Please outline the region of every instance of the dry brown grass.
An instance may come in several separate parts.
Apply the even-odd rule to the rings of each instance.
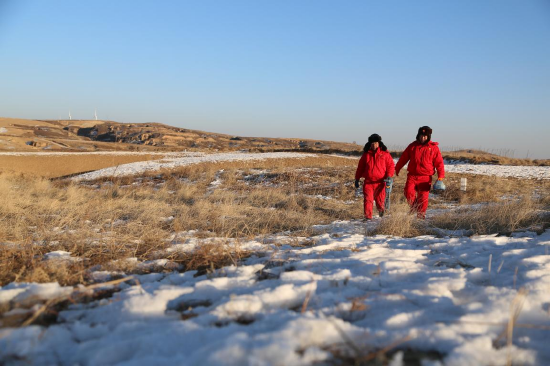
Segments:
[[[445,212],[434,216],[425,221],[417,219],[414,215],[410,215],[408,207],[403,198],[403,190],[406,177],[398,177],[395,181],[392,196],[391,215],[384,217],[379,225],[372,234],[379,234],[408,237],[430,234],[439,234],[439,229],[452,230],[465,230],[473,234],[508,234],[516,230],[527,229],[539,231],[550,226],[550,218],[548,214],[550,207],[550,180],[536,180],[448,173],[445,180],[447,188],[445,192],[434,195],[430,200],[428,213],[435,209],[445,208]],[[460,191],[460,181],[461,177],[467,177],[468,181],[467,192]],[[449,205],[456,207],[449,210]]]
[[[16,156],[4,155],[0,157],[0,173],[22,174],[41,177],[54,178],[111,167],[123,164],[141,161],[146,161],[160,158],[160,156],[148,155],[115,155],[81,155],[83,154],[73,155],[67,154],[62,156],[54,155],[47,155],[39,156],[35,155],[21,156]]]
[[[507,178],[492,176],[446,173],[445,183],[447,187],[446,191],[440,195],[443,201],[448,202],[454,202],[462,204],[473,204],[483,202],[498,202],[507,197],[512,197],[520,195],[532,195],[541,196],[538,198],[548,197],[550,190],[550,180],[542,180],[511,178]],[[466,192],[460,191],[460,179],[464,177],[467,178],[467,188]]]
[[[439,228],[451,230],[469,230],[472,234],[476,234],[480,235],[497,233],[507,235],[519,230],[531,230],[540,231],[549,224],[548,217],[541,216],[539,211],[540,206],[530,198],[521,197],[521,198],[508,200],[500,202],[464,207],[435,216],[430,220],[432,225]]]
[[[401,200],[399,203],[392,204],[390,214],[383,217],[377,227],[369,234],[376,235],[386,235],[404,237],[408,238],[426,234],[428,233],[426,227],[426,222],[417,218],[415,214],[410,214],[410,209],[407,203]]]
[[[446,180],[447,189],[444,193],[437,195],[432,207],[445,207],[449,204],[459,205],[457,209],[448,210],[444,213],[434,216],[430,221],[433,226],[450,230],[467,230],[474,234],[508,234],[517,230],[527,229],[539,231],[550,226],[550,219],[548,215],[550,208],[550,181],[544,180],[523,179],[461,174],[448,174]],[[466,177],[468,181],[467,192],[460,191],[460,177]]]
[[[304,159],[277,159],[262,161],[241,161],[195,165],[136,177],[127,177],[79,183],[25,177],[20,175],[0,174],[0,285],[14,281],[57,282],[64,284],[88,283],[90,268],[135,273],[144,271],[126,259],[135,258],[140,262],[166,257],[186,269],[206,270],[233,263],[246,254],[227,247],[221,252],[203,242],[194,253],[168,253],[169,239],[174,233],[197,230],[196,236],[206,238],[214,237],[230,239],[249,238],[283,232],[301,236],[311,236],[313,225],[362,216],[362,201],[354,200],[352,182],[357,160],[328,156]],[[466,212],[465,219],[436,217],[432,220],[420,221],[410,215],[402,193],[405,177],[397,178],[392,195],[392,209],[373,233],[409,237],[430,232],[425,222],[448,229],[467,228],[480,233],[507,231],[524,227],[534,220],[529,214],[540,208],[549,210],[549,182],[476,176],[469,180],[468,193],[458,192],[460,175],[450,174],[446,181],[448,190],[437,199],[431,199],[429,210],[451,204],[460,205],[493,201],[496,211],[479,216],[477,211]],[[56,250],[71,252],[78,261],[45,261],[43,255]],[[531,207],[526,204],[529,200],[517,200],[519,196],[531,197]],[[489,220],[494,217],[502,217],[496,224]],[[211,185],[216,181],[221,181],[221,186]],[[174,270],[172,266],[159,270]]]
[[[199,276],[207,273],[211,273],[216,269],[231,265],[237,266],[242,259],[250,256],[250,252],[242,249],[238,243],[234,244],[227,241],[207,241],[199,243],[192,253],[177,252],[169,258],[175,262],[182,264],[185,271],[192,270],[196,271],[195,276]]]
[[[0,285],[14,281],[57,282],[63,285],[89,282],[89,268],[135,273],[140,270],[124,259],[135,258],[140,262],[170,256],[165,252],[170,243],[166,240],[175,232],[197,230],[205,237],[240,238],[289,231],[303,235],[309,233],[312,225],[352,217],[356,207],[343,202],[352,199],[351,181],[346,178],[347,186],[342,185],[343,176],[352,176],[354,161],[340,158],[320,157],[322,158],[195,165],[168,172],[142,177],[130,177],[79,184],[66,181],[51,181],[41,178],[30,179],[19,175],[0,174],[0,188],[2,203],[0,211]],[[201,269],[225,265],[242,255],[217,253],[212,246],[202,245],[191,255],[172,254],[172,260],[186,268]],[[57,250],[67,251],[79,261],[44,261],[44,254]],[[321,193],[335,198],[328,201],[314,196]],[[215,179],[221,179],[222,185],[218,187],[210,185]],[[301,194],[302,188],[307,191],[307,195]],[[297,166],[306,170],[296,171]]]
[[[192,166],[181,168],[169,174],[195,182],[194,189],[209,195],[205,199],[197,200],[185,195],[183,201],[188,203],[179,208],[179,214],[174,222],[175,230],[182,230],[190,226],[202,230],[209,230],[228,237],[250,236],[285,231],[298,231],[306,235],[313,224],[330,220],[348,218],[352,215],[350,206],[341,201],[351,199],[353,191],[342,183],[344,171],[350,176],[351,166],[342,167],[342,162],[349,164],[349,159],[320,157],[316,158],[284,160],[280,159],[261,162],[241,162],[205,164],[197,167]],[[210,191],[208,184],[216,179],[216,174],[223,166],[224,172],[218,176],[230,187]],[[295,172],[294,167],[312,167],[310,172]],[[322,194],[329,195],[337,200],[325,200],[315,197]],[[267,169],[270,173],[262,173]]]

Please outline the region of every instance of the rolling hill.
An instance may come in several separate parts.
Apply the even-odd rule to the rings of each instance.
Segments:
[[[230,135],[180,128],[158,123],[123,123],[111,121],[93,120],[31,120],[0,117],[0,151],[38,151],[42,150],[57,151],[180,151],[234,151],[241,150],[264,151],[300,150],[309,151],[322,150],[357,151],[362,147],[356,144],[306,139],[251,137]]]

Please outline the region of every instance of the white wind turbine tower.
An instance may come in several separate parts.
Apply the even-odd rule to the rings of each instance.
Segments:
[[[69,119],[72,120],[71,112],[69,110]]]
[[[97,115],[97,109],[94,110],[95,120],[98,120]]]

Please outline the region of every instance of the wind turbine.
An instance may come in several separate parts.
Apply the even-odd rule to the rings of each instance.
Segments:
[[[97,109],[94,110],[95,120],[98,120],[97,115]]]
[[[69,111],[69,119],[72,120],[72,118],[70,110]]]

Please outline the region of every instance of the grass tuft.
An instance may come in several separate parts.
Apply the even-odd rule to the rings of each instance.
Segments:
[[[417,218],[415,214],[411,214],[408,204],[402,202],[392,205],[390,214],[385,216],[381,219],[380,224],[372,231],[371,235],[385,235],[403,237],[408,238],[426,234],[428,234],[425,221]]]
[[[475,234],[482,235],[498,233],[508,235],[515,231],[524,230],[531,230],[540,231],[543,227],[548,225],[548,217],[542,216],[536,203],[530,198],[522,197],[522,198],[503,201],[495,203],[485,203],[472,206],[463,207],[456,210],[446,212],[435,216],[430,220],[433,225],[439,228],[451,230],[468,230]]]

